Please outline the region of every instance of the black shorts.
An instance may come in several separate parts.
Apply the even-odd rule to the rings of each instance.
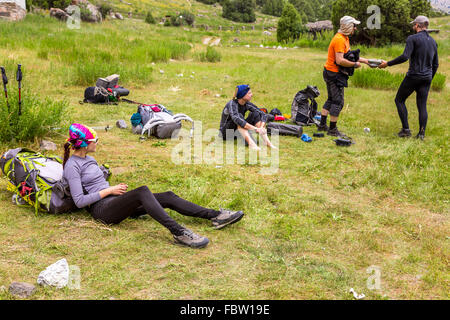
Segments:
[[[337,73],[329,71],[324,68],[323,74],[323,78],[327,86],[328,98],[323,107],[323,109],[328,110],[331,116],[339,116],[340,113],[344,105],[344,87],[337,86],[336,81]]]

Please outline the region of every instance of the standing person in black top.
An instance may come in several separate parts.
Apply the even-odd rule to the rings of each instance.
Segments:
[[[380,64],[379,68],[384,68],[405,62],[409,59],[410,63],[408,71],[398,90],[395,101],[400,119],[402,123],[402,128],[398,134],[399,137],[410,137],[411,133],[408,122],[408,114],[405,102],[408,97],[415,91],[417,95],[416,99],[419,116],[419,131],[416,138],[424,139],[428,115],[426,106],[428,95],[432,80],[438,68],[438,58],[437,45],[434,39],[428,34],[427,30],[429,23],[428,17],[422,16],[418,16],[411,23],[416,34],[409,36],[406,41],[406,45],[403,54],[395,59],[388,62],[384,61]]]
[[[268,118],[266,114],[253,104],[250,101],[253,95],[249,85],[240,85],[236,87],[234,98],[227,103],[222,112],[220,127],[220,134],[224,140],[234,139],[237,133],[242,137],[251,149],[260,150],[260,149],[250,135],[249,130],[254,130],[261,136],[267,146],[271,148],[276,148],[270,141],[267,135],[267,131],[264,126],[267,122]],[[249,117],[245,118],[246,111],[250,111]]]

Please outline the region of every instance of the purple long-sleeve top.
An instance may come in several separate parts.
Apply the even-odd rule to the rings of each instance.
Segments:
[[[101,200],[100,191],[105,189],[110,186],[106,180],[103,173],[95,159],[91,156],[87,156],[84,158],[74,155],[72,155],[65,164],[63,174],[64,178],[68,181],[71,194],[75,204],[79,208],[83,208]]]

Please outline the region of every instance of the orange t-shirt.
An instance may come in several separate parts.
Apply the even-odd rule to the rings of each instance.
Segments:
[[[337,67],[336,60],[336,52],[341,53],[347,53],[350,49],[349,37],[344,35],[340,33],[337,33],[333,38],[329,46],[328,51],[328,55],[326,63],[324,66],[328,71],[337,72],[339,72],[338,65]]]

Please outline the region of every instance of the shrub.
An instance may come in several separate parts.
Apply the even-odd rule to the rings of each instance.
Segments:
[[[299,38],[300,34],[303,32],[303,28],[301,18],[298,12],[292,4],[288,3],[284,7],[282,15],[278,22],[277,33],[277,42],[288,42],[293,41]]]
[[[112,12],[113,8],[110,3],[103,3],[99,6],[99,10],[103,18],[104,18],[110,14]]]
[[[172,26],[176,26],[177,27],[182,25],[182,17],[181,19],[179,15],[174,15],[170,17],[170,23]]]
[[[203,62],[220,62],[222,57],[220,53],[215,49],[212,47],[208,46],[206,50],[206,52],[202,53],[199,54],[199,60]]]
[[[195,15],[188,11],[183,11],[181,14],[182,18],[186,23],[187,25],[192,26],[194,24],[195,20]]]
[[[0,102],[0,142],[6,143],[11,142],[13,138],[19,141],[32,141],[37,138],[41,138],[51,133],[53,128],[60,127],[64,118],[65,112],[64,112],[68,105],[65,101],[55,101],[49,98],[42,99],[41,97],[35,95],[26,89],[22,94],[22,115],[18,116],[18,91],[9,92],[9,98],[10,110],[9,114],[5,99]]]
[[[151,12],[149,11],[148,10],[145,20],[145,22],[149,24],[155,24],[156,22]]]
[[[26,0],[27,9],[31,8],[32,6],[46,9],[55,8],[65,9],[67,7],[71,4],[71,0],[28,0],[27,2]]]

